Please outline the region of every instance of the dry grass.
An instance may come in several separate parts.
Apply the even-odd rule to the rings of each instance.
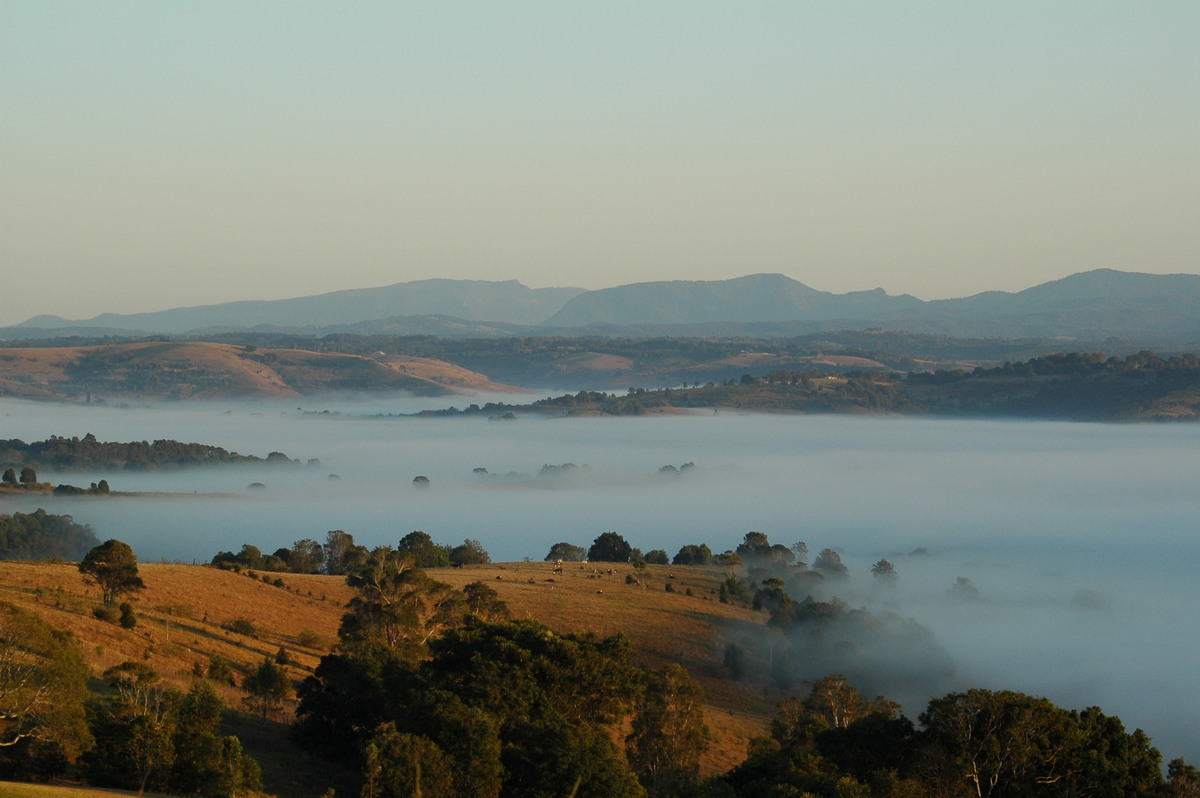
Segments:
[[[243,574],[203,566],[147,563],[139,565],[146,589],[131,597],[140,622],[132,631],[98,620],[91,614],[99,599],[97,588],[86,585],[74,564],[0,562],[0,600],[24,606],[77,637],[95,675],[126,660],[143,661],[159,672],[167,682],[185,688],[197,663],[203,668],[218,653],[243,672],[285,647],[294,661],[288,671],[297,682],[309,674],[335,640],[343,608],[352,594],[342,578],[313,575],[261,574],[264,578],[284,580],[283,589]],[[749,738],[763,733],[780,695],[763,682],[741,683],[729,680],[722,663],[725,641],[745,639],[762,625],[763,616],[746,608],[718,603],[716,593],[724,574],[720,568],[652,566],[640,570],[624,564],[567,565],[559,575],[550,563],[529,562],[485,565],[432,571],[431,576],[457,587],[479,580],[494,588],[516,617],[533,617],[563,632],[625,633],[637,648],[643,665],[656,668],[672,661],[684,665],[706,690],[706,717],[714,736],[703,767],[705,774],[720,773],[745,759]],[[224,626],[242,617],[254,623],[255,636],[229,632]],[[230,707],[241,707],[242,692],[228,687],[224,696]],[[268,782],[267,787],[294,796],[295,790]],[[748,663],[756,656],[747,644]],[[630,575],[640,584],[625,582]]]
[[[33,784],[0,781],[0,797],[5,798],[113,798],[117,796],[137,796],[137,791],[109,790],[65,785]],[[160,794],[147,792],[142,794],[148,798],[154,798]]]
[[[308,391],[327,389],[329,384],[356,378],[365,379],[364,387],[406,388],[434,393],[518,390],[489,381],[485,376],[439,360],[409,357],[372,357],[291,349],[249,349],[242,346],[204,342],[138,342],[98,346],[49,348],[15,348],[0,350],[0,394],[30,398],[67,398],[82,394],[94,384],[99,394],[117,396],[132,393],[144,398],[296,397]],[[93,373],[89,379],[80,380],[70,372],[84,360]],[[147,372],[156,372],[156,381],[147,385],[143,378]]]
[[[513,393],[529,393],[523,389],[491,381],[485,375],[471,371],[446,361],[411,356],[389,355],[381,357],[380,361],[398,372],[408,376],[434,383],[441,386],[468,392]]]

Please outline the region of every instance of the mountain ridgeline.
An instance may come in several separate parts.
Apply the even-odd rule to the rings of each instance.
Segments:
[[[1109,337],[1148,340],[1186,346],[1200,342],[1200,275],[1155,275],[1098,268],[1013,293],[992,291],[957,299],[925,301],[909,295],[892,296],[880,289],[837,294],[814,289],[781,274],[757,274],[728,280],[644,282],[591,291],[575,288],[529,288],[516,281],[425,280],[290,299],[236,302],[135,314],[106,314],[76,322],[45,314],[0,331],[0,337],[12,339],[81,335],[211,334],[222,331],[280,331],[310,334],[428,334],[459,337],[565,334],[662,336],[695,335],[795,335],[823,330],[877,328],[963,337],[1002,338],[1056,337],[1102,341]]]

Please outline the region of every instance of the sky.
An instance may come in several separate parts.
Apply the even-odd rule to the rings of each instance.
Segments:
[[[1200,273],[1200,102],[1200,5],[1192,0],[1011,2],[602,2],[81,2],[0,0],[0,326],[46,312],[75,319],[248,299],[275,299],[439,277],[595,288],[649,280],[714,280],[775,271],[827,292],[882,289],[927,300],[1023,288],[1097,267],[1155,273]]]

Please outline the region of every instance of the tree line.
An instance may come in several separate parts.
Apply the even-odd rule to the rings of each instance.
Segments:
[[[70,515],[50,514],[40,508],[31,513],[14,513],[10,515],[0,515],[0,560],[35,560],[57,559],[75,562],[99,542],[90,526],[76,523]]]
[[[114,442],[99,441],[89,432],[82,438],[53,436],[41,441],[27,442],[17,439],[0,440],[0,467],[21,469],[39,468],[57,471],[76,470],[122,469],[135,471],[144,470],[170,470],[192,466],[254,464],[298,465],[300,461],[292,459],[280,452],[271,452],[264,458],[251,455],[243,455],[215,446],[164,439],[152,441]],[[319,466],[319,461],[309,460],[309,466]]]
[[[309,538],[295,541],[291,547],[281,547],[266,555],[256,546],[244,543],[238,552],[220,551],[211,559],[210,564],[224,569],[286,573],[346,575],[361,567],[370,555],[370,549],[354,542],[353,535],[342,530],[328,531],[324,544]],[[490,556],[478,540],[466,539],[460,545],[437,544],[424,531],[416,530],[400,539],[396,550],[411,557],[416,566],[422,568],[454,567],[490,563]]]
[[[638,773],[694,786],[707,736],[702,719],[700,689],[679,666],[651,673],[636,665],[634,649],[626,637],[557,633],[532,618],[513,620],[493,589],[478,581],[456,591],[416,566],[413,554],[389,546],[372,550],[364,564],[346,579],[355,592],[340,627],[338,646],[301,685],[295,732],[311,750],[358,765],[364,798],[388,798],[418,794],[480,798],[491,796],[644,796]],[[623,752],[614,740],[613,729],[630,717],[634,721]],[[666,727],[679,728],[679,733],[664,737]]]
[[[833,798],[1088,796],[1182,798],[1200,795],[1200,772],[1180,758],[1166,764],[1147,736],[1095,707],[1069,711],[1039,697],[1007,690],[969,689],[932,698],[913,723],[888,697],[860,692],[860,681],[839,672],[806,670],[825,674],[779,704],[768,734],[753,739],[746,760],[726,773],[701,780],[699,767],[711,737],[703,718],[704,691],[683,666],[644,667],[624,635],[560,634],[532,618],[514,619],[496,591],[479,581],[457,590],[433,577],[417,560],[442,562],[425,533],[411,533],[397,544],[364,551],[337,529],[327,537],[326,566],[337,549],[352,596],[340,625],[337,645],[300,686],[295,735],[312,752],[349,763],[359,771],[361,798],[527,796],[728,798],[805,795]],[[231,676],[215,657],[185,692],[169,688],[144,663],[126,662],[104,671],[105,693],[89,694],[86,664],[73,639],[12,605],[0,604],[0,775],[28,778],[59,773],[68,761],[79,761],[90,784],[186,795],[234,796],[260,788],[259,769],[235,737],[221,736],[218,726],[223,704],[212,685]],[[773,545],[764,533],[749,532],[731,554],[746,564],[747,582],[729,573],[726,582],[787,635],[826,624],[809,646],[852,612],[836,601],[791,600],[788,582],[845,579],[846,569],[833,549],[822,549],[809,566],[806,544]],[[90,550],[77,567],[97,587],[106,606],[143,587],[132,548],[112,539]],[[247,707],[268,716],[291,688],[279,664],[282,651],[246,676]],[[632,558],[633,551],[618,533],[604,533],[587,553]],[[875,580],[895,579],[890,563],[880,559],[871,569]],[[680,554],[704,554],[706,544],[681,547]]]
[[[355,591],[341,625],[338,644],[299,689],[296,734],[312,751],[358,766],[364,798],[393,798],[422,794],[446,796],[638,796],[892,798],[991,796],[1194,796],[1200,794],[1200,774],[1183,760],[1173,760],[1163,776],[1161,754],[1141,730],[1127,732],[1120,720],[1094,708],[1065,710],[1040,697],[1002,690],[974,689],[933,698],[914,723],[887,697],[866,698],[848,677],[837,672],[808,683],[808,691],[781,702],[768,734],[752,740],[748,759],[725,774],[701,780],[698,767],[711,737],[702,718],[703,690],[682,666],[642,669],[627,638],[557,633],[531,618],[512,620],[493,589],[477,581],[458,592],[415,565],[412,554],[381,546],[346,580]],[[775,564],[836,579],[846,572],[835,551],[823,549],[808,568],[806,546],[781,547],[754,531],[734,551],[755,569]],[[789,630],[846,616],[846,608],[811,600],[785,610],[781,580],[767,576],[752,602]],[[593,543],[613,556],[630,555],[614,532]],[[885,559],[871,569],[878,580],[895,578]],[[557,543],[550,554],[570,553]]]

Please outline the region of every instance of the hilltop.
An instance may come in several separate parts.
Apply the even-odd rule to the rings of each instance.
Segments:
[[[30,399],[87,399],[132,397],[158,399],[291,398],[325,392],[387,390],[437,396],[469,391],[510,392],[516,390],[444,361],[402,355],[352,354],[205,342],[143,341],[92,346],[0,349],[0,394]]]
[[[57,628],[69,631],[79,643],[93,675],[127,660],[143,662],[158,671],[169,684],[186,687],[196,666],[206,666],[213,655],[223,656],[242,674],[283,647],[290,653],[289,675],[297,682],[311,673],[335,641],[344,606],[352,594],[343,577],[270,573],[271,582],[242,573],[197,565],[142,563],[139,570],[147,588],[131,598],[140,622],[130,631],[92,616],[99,597],[72,564],[0,562],[0,599],[29,609]],[[682,663],[706,690],[705,717],[715,736],[703,763],[706,775],[723,772],[745,759],[750,737],[763,733],[782,693],[770,685],[763,656],[748,642],[766,617],[743,606],[717,602],[717,590],[725,575],[718,567],[650,565],[640,571],[627,564],[604,563],[602,568],[570,562],[559,575],[550,563],[525,562],[430,570],[432,576],[457,588],[479,580],[496,590],[515,618],[532,617],[561,632],[591,631],[603,636],[624,632],[632,641],[644,666]],[[284,797],[315,798],[346,775],[291,744],[285,725],[239,714],[227,717],[227,725],[262,763],[266,791]],[[729,640],[745,645],[748,677],[733,681],[722,664],[723,647]],[[228,707],[241,708],[242,692],[234,688],[222,688]],[[238,621],[249,621],[253,634],[239,633],[248,629]],[[753,676],[759,664],[763,679]]]

